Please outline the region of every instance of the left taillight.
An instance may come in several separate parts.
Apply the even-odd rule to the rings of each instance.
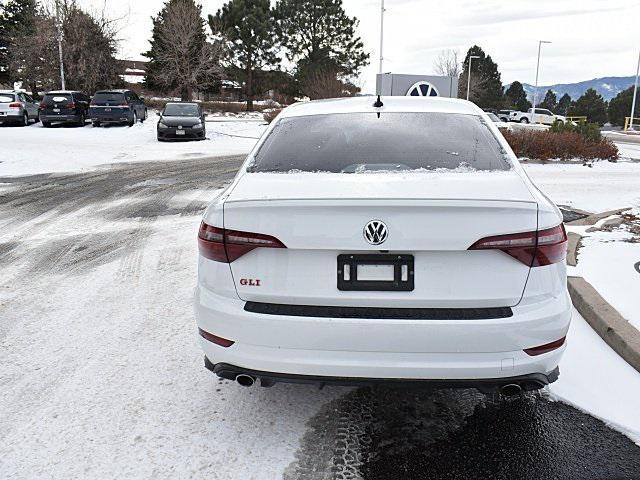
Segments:
[[[23,104],[19,102],[11,102],[13,103],[9,103],[8,107],[11,108],[22,108],[23,106]]]
[[[553,228],[537,231],[487,237],[479,240],[471,246],[468,250],[500,250],[510,255],[530,267],[544,266],[564,261],[567,250],[567,237],[564,225],[561,224]]]
[[[206,258],[216,261],[226,263],[231,263],[247,253],[257,248],[287,248],[282,242],[274,237],[258,233],[230,230],[212,226],[202,222],[200,226],[198,237],[199,251]]]

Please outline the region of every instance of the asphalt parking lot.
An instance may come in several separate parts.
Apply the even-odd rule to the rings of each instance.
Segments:
[[[120,164],[82,173],[0,178],[0,269],[0,344],[2,353],[0,419],[0,470],[2,478],[192,478],[381,479],[557,478],[572,479],[640,478],[640,447],[599,419],[543,394],[507,401],[482,396],[473,390],[359,389],[289,385],[247,389],[214,377],[202,367],[202,355],[195,341],[191,297],[195,274],[195,236],[200,214],[215,191],[231,179],[243,158],[236,156],[177,161]]]

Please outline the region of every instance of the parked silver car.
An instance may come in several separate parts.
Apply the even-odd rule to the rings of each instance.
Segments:
[[[12,123],[27,126],[32,119],[35,122],[39,121],[39,103],[35,102],[30,96],[23,92],[8,90],[0,90],[0,124]]]

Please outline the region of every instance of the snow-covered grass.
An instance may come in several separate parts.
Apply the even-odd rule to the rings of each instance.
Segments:
[[[65,127],[43,128],[41,124],[35,124],[28,127],[0,127],[0,177],[67,171],[83,171],[100,165],[113,163],[189,159],[200,157],[247,153],[267,126],[261,122],[230,121],[222,122],[207,122],[207,140],[188,142],[157,142],[156,137],[157,115],[151,111],[147,120],[132,127],[122,126],[113,126],[94,128],[88,125],[83,128]]]
[[[578,265],[569,272],[574,275],[583,277],[593,285],[596,289],[623,317],[640,330],[640,312],[638,298],[640,290],[640,273],[635,269],[635,264],[640,262],[640,236],[628,230],[630,223],[608,229],[591,231],[590,227],[568,227],[568,231],[573,231],[583,236],[578,254]],[[629,212],[638,218],[640,207]],[[599,228],[609,219],[603,219],[594,226]],[[640,220],[634,220],[633,225],[637,230],[640,225]],[[611,219],[619,217],[614,215]]]
[[[580,164],[560,164],[556,163],[540,164],[524,164],[525,169],[536,185],[552,199],[556,204],[571,206],[595,213],[610,210],[640,205],[640,162],[623,161],[615,162],[600,161],[594,163],[592,168],[587,167]]]

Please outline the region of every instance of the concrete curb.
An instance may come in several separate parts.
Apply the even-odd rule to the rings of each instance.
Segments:
[[[613,210],[608,211],[590,215],[584,218],[572,221],[567,223],[567,225],[576,226],[589,226],[594,225],[600,220],[608,217],[613,215],[617,215],[631,209],[630,206],[629,208],[625,208]]]
[[[608,345],[636,370],[640,373],[640,332],[625,319],[607,302],[600,295],[589,282],[580,277],[568,277],[568,288],[573,304],[583,317]]]

